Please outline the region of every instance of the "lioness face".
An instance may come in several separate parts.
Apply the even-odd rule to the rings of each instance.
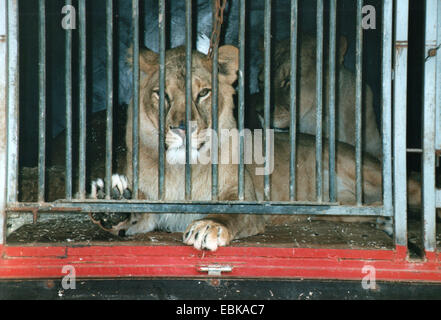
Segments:
[[[191,140],[191,156],[190,161],[195,164],[202,155],[208,156],[210,148],[210,136],[209,132],[212,126],[212,84],[211,79],[212,61],[201,53],[194,51],[192,55],[192,79],[191,120],[189,129],[186,124],[186,72],[185,47],[181,47],[166,51],[166,70],[164,106],[165,124],[166,161],[171,164],[184,164],[186,159],[186,132],[190,129]],[[144,74],[141,92],[142,111],[145,115],[144,120],[148,120],[159,133],[159,115],[160,101],[159,78],[159,59],[157,54],[147,50],[140,53],[140,67]],[[232,116],[234,103],[223,103],[225,99],[231,99],[234,92],[232,85],[236,78],[238,53],[236,48],[232,46],[224,46],[219,49],[219,123],[224,127],[221,117]],[[227,126],[236,125],[227,122]]]
[[[273,110],[271,110],[272,117],[271,127],[283,129],[290,127],[290,110],[291,98],[290,91],[291,69],[291,61],[290,38],[276,43],[274,50],[274,55],[271,73],[271,92]],[[298,40],[298,47],[299,45],[297,64],[297,81],[300,86],[300,92],[296,92],[302,96],[302,88],[315,88],[316,74],[316,38],[306,34],[300,36]],[[338,56],[339,62],[342,63],[347,47],[347,43],[345,38],[341,36]],[[264,71],[263,68],[259,74],[259,83],[260,91],[263,92],[264,88]],[[263,110],[259,110],[259,114],[263,114]]]

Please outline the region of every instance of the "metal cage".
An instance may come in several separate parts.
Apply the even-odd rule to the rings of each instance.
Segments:
[[[165,0],[159,0],[160,59],[159,170],[158,201],[131,200],[127,201],[100,200],[92,201],[86,199],[86,68],[86,0],[79,0],[79,76],[80,146],[78,198],[74,198],[72,180],[72,94],[68,94],[66,100],[66,199],[55,202],[45,202],[46,138],[45,134],[46,104],[46,49],[45,0],[39,0],[39,110],[38,203],[17,202],[19,96],[18,0],[0,0],[0,60],[8,62],[0,65],[0,187],[0,195],[0,247],[4,250],[4,256],[23,256],[35,249],[8,247],[6,242],[5,225],[7,212],[73,212],[77,213],[100,212],[128,212],[175,213],[283,214],[383,216],[393,218],[395,251],[331,251],[344,259],[383,261],[398,259],[401,263],[399,278],[412,279],[406,271],[411,265],[406,259],[407,245],[406,127],[407,89],[408,16],[409,10],[408,0],[384,0],[382,10],[382,77],[381,115],[383,194],[381,206],[367,206],[362,203],[362,147],[361,143],[362,121],[362,57],[363,53],[362,0],[357,0],[356,45],[356,192],[357,205],[344,207],[336,202],[335,173],[336,150],[335,123],[335,88],[336,16],[338,1],[330,0],[329,26],[324,25],[324,0],[317,0],[317,78],[316,111],[317,115],[316,148],[316,201],[308,203],[295,201],[296,165],[296,75],[298,20],[298,0],[291,0],[291,105],[289,202],[273,202],[270,198],[270,175],[264,177],[265,202],[244,202],[244,136],[240,135],[238,201],[218,201],[218,164],[212,164],[212,201],[191,201],[191,165],[188,157],[191,145],[187,144],[185,201],[175,202],[163,201],[164,189],[164,161],[165,41]],[[440,43],[441,0],[426,0],[426,53],[424,87],[424,110],[422,202],[423,212],[424,247],[427,260],[436,261],[436,207],[441,207],[441,191],[435,189],[435,159],[437,150],[441,150],[441,59],[436,53]],[[110,194],[112,170],[113,76],[113,0],[108,0],[106,8],[107,88],[106,173],[106,195]],[[323,72],[324,28],[329,28],[329,79],[333,79],[329,91],[329,165],[329,202],[324,201],[322,157],[323,151]],[[240,0],[238,96],[238,132],[244,131],[245,85],[245,52],[246,0]],[[265,0],[264,43],[265,80],[264,101],[264,129],[270,129],[271,65],[271,0]],[[317,264],[317,272],[310,272],[311,276],[340,277],[355,265],[348,262],[338,262],[337,271],[331,271],[331,264],[319,264],[321,258],[329,258],[329,251],[297,250],[302,258],[303,276],[308,274],[305,257]],[[139,106],[139,0],[133,0],[133,106]],[[106,248],[93,252],[93,248],[64,249],[53,247],[36,254],[53,258],[49,264],[58,265],[54,256],[71,251],[74,260],[81,254],[108,256],[111,251],[117,256],[128,249]],[[138,194],[139,110],[135,107],[133,111],[133,195]],[[192,0],[186,0],[186,70],[191,70],[192,35]],[[66,91],[72,93],[72,30],[66,30]],[[213,53],[213,127],[217,130],[217,47]],[[188,128],[191,118],[191,72],[186,72],[186,120]],[[295,276],[295,260],[282,260],[280,265],[288,268],[277,276]],[[147,268],[142,271],[131,265],[127,272],[133,275],[158,275],[157,270]],[[89,271],[88,275],[117,275],[109,265]],[[15,273],[1,268],[3,263],[0,258],[0,275],[26,277],[25,269]],[[429,275],[413,276],[417,279],[441,280],[441,274],[434,272]],[[52,276],[60,273],[44,267],[41,273],[29,272],[38,276]],[[240,254],[252,260],[252,256],[243,249],[238,253],[226,247],[224,253],[233,255]],[[141,249],[131,248],[133,254],[145,259]],[[161,249],[150,248],[149,254],[159,257]],[[172,276],[175,269],[169,264],[166,274]],[[268,257],[278,250],[262,249]],[[384,271],[384,278],[394,278],[390,271]],[[187,275],[183,266],[175,275]],[[213,262],[222,262],[224,258],[213,256]],[[175,251],[167,247],[164,251],[173,256]],[[188,258],[190,262],[199,265],[199,259]],[[236,276],[246,276],[250,274],[238,272]],[[357,278],[355,271],[347,277]],[[251,275],[262,275],[263,271],[255,272]],[[187,129],[187,142],[191,134]],[[297,257],[293,251],[291,258]]]

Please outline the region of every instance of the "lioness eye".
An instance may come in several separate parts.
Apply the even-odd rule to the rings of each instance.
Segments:
[[[160,90],[158,89],[154,89],[153,92],[156,98],[159,100],[160,96]],[[170,100],[168,95],[165,91],[165,99],[168,105],[169,103],[170,105]]]
[[[205,88],[201,90],[198,95],[198,98],[202,98],[206,96],[210,93],[211,90],[207,88]]]

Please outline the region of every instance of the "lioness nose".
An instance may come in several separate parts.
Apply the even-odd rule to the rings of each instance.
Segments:
[[[185,140],[186,131],[186,127],[184,121],[181,121],[179,124],[179,126],[170,126],[170,130],[177,134],[178,135],[184,140]]]

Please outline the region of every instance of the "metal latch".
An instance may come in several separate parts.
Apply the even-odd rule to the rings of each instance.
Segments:
[[[220,276],[222,272],[230,272],[233,270],[232,266],[228,265],[209,265],[207,266],[200,266],[199,269],[200,272],[208,272],[208,275],[215,276]]]

